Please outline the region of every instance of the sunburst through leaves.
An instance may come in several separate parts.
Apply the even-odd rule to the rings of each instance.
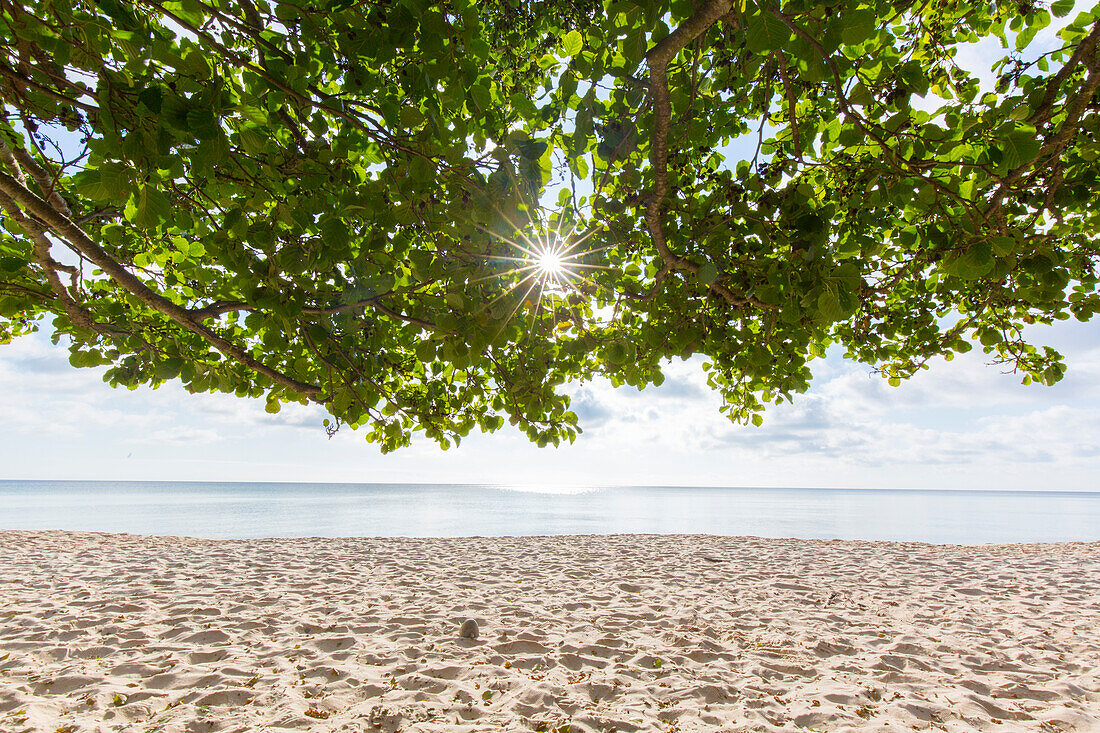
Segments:
[[[583,248],[593,232],[581,233],[576,226],[559,219],[556,226],[539,225],[540,232],[527,231],[505,219],[514,232],[510,238],[488,229],[481,230],[509,249],[509,253],[487,257],[492,261],[508,264],[505,269],[486,278],[516,278],[508,287],[487,305],[492,308],[518,293],[515,303],[502,315],[501,330],[526,307],[532,313],[532,326],[538,313],[549,310],[560,330],[585,320],[577,308],[564,297],[570,291],[593,292],[599,285],[590,277],[594,270],[609,269],[605,266],[587,261],[605,248],[587,249]]]

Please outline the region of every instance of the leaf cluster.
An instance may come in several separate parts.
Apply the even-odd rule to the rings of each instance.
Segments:
[[[665,360],[702,354],[731,419],[759,422],[762,406],[808,389],[811,361],[835,345],[896,383],[930,362],[977,346],[1031,380],[1051,384],[1065,371],[1059,354],[1027,343],[1026,326],[1073,317],[1087,321],[1098,309],[1096,216],[1100,20],[1094,11],[1067,18],[1054,49],[1028,54],[1040,31],[1072,10],[1072,3],[975,3],[958,0],[614,1],[504,2],[381,0],[365,5],[344,0],[81,0],[70,3],[1,1],[0,6],[0,339],[10,340],[52,315],[55,338],[67,340],[74,366],[105,366],[108,382],[130,388],[177,379],[189,389],[265,398],[271,412],[286,402],[317,402],[332,414],[328,427],[359,426],[386,450],[407,444],[416,430],[448,447],[476,428],[492,432],[508,421],[541,445],[574,439],[579,429],[562,384],[603,374],[616,384],[660,384]],[[993,90],[956,62],[962,46],[989,37],[1005,46]],[[564,253],[567,273],[551,276],[532,264],[540,248]]]

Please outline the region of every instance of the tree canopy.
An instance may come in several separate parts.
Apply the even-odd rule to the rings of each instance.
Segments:
[[[666,359],[700,354],[731,419],[759,422],[764,403],[789,400],[810,385],[812,360],[835,347],[896,383],[938,358],[980,347],[1030,380],[1051,384],[1065,371],[1059,353],[1026,342],[1028,324],[1090,318],[1100,307],[1097,289],[1100,149],[1100,8],[1077,14],[1072,0],[974,2],[970,0],[444,0],[70,0],[0,0],[0,341],[37,329],[51,315],[54,338],[68,343],[73,366],[104,366],[108,382],[129,387],[178,380],[190,391],[218,390],[280,402],[316,402],[329,410],[328,428],[360,426],[386,450],[405,445],[417,429],[447,447],[476,427],[492,432],[509,420],[540,445],[573,439],[579,428],[562,385],[602,374],[617,384],[660,384]],[[958,59],[983,38],[1001,49],[987,78]]]

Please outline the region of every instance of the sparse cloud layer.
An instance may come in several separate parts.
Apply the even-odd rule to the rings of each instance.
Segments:
[[[212,394],[190,395],[176,385],[129,391],[106,387],[98,370],[71,368],[64,352],[39,335],[0,348],[0,389],[4,418],[0,428],[0,477],[384,482],[389,481],[507,483],[553,486],[635,484],[1056,489],[1099,489],[1100,463],[1100,338],[1088,324],[1062,325],[1044,335],[1067,353],[1071,371],[1056,388],[1022,387],[1017,377],[985,364],[980,353],[941,364],[894,389],[864,366],[832,358],[816,363],[814,389],[768,411],[763,429],[732,424],[718,412],[719,398],[708,387],[699,362],[673,362],[667,366],[665,384],[644,390],[614,389],[599,381],[573,387],[574,407],[586,432],[573,446],[539,450],[508,430],[489,436],[473,436],[446,454],[426,441],[387,457],[349,430],[329,440],[321,427],[322,409],[288,404],[276,416],[264,412],[262,402]]]

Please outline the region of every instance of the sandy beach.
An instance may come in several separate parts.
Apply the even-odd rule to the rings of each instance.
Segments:
[[[644,731],[907,730],[1100,731],[1100,543],[958,546],[894,543],[652,535],[439,539],[284,539],[233,541],[84,533],[0,531],[0,731],[487,731]],[[468,618],[478,622],[478,639],[459,638],[459,625]]]

